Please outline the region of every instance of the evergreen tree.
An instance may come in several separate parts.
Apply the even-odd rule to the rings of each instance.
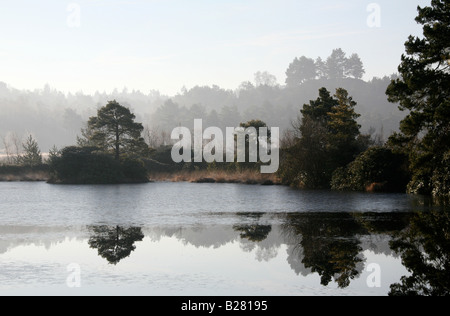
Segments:
[[[310,59],[304,56],[299,58],[295,58],[293,62],[289,66],[286,72],[286,83],[288,87],[295,87],[300,85],[305,81],[313,79],[317,76],[317,72],[315,63],[313,59]]]
[[[356,79],[361,79],[365,72],[362,62],[360,58],[357,54],[353,54],[347,59],[346,64],[345,75],[348,77],[352,77]]]
[[[361,116],[356,113],[354,109],[357,104],[348,94],[348,92],[344,89],[338,88],[335,95],[338,105],[332,108],[331,112],[327,113],[329,120],[328,125],[330,134],[329,135],[329,149],[336,167],[344,166],[353,161],[358,153],[358,138],[361,126],[355,120]]]
[[[302,117],[295,126],[298,137],[295,142],[283,151],[284,159],[280,173],[283,180],[289,184],[314,189],[329,188],[331,184],[332,174],[338,167],[344,167],[354,159],[364,148],[359,145],[360,127],[355,120],[360,116],[353,111],[356,104],[345,89],[337,89],[334,98],[326,88],[321,88],[319,92],[319,98],[304,105],[301,111]]]
[[[91,117],[88,122],[88,128],[82,133],[86,140],[80,139],[78,141],[79,145],[85,143],[90,145],[94,145],[106,151],[112,151],[116,160],[119,160],[122,154],[129,155],[140,155],[149,149],[141,135],[144,129],[141,123],[135,123],[135,116],[131,111],[114,100],[109,102],[105,107],[99,109],[96,117]]]
[[[22,146],[23,146],[24,154],[19,156],[17,160],[20,165],[29,166],[34,166],[41,165],[42,163],[42,156],[37,142],[32,136],[30,134],[26,141]]]
[[[319,79],[326,78],[327,78],[327,71],[325,62],[323,61],[321,57],[318,57],[315,62],[315,64],[317,76]]]
[[[330,92],[325,88],[321,88],[319,91],[319,97],[315,100],[311,100],[308,104],[304,104],[302,110],[300,111],[303,117],[308,117],[314,120],[322,123],[327,124],[330,118],[328,115],[332,110],[338,103],[336,99],[334,99]]]
[[[389,140],[390,145],[409,154],[412,179],[409,185],[409,192],[414,193],[450,196],[450,187],[447,163],[450,151],[450,0],[431,0],[431,6],[422,8],[418,7],[418,14],[416,21],[423,25],[423,38],[410,36],[405,44],[406,54],[402,55],[401,63],[398,69],[401,77],[392,81],[386,92],[390,102],[399,102],[401,110],[409,111],[407,115],[400,125],[401,134],[394,134]]]
[[[326,67],[329,79],[340,79],[344,78],[344,76],[347,64],[347,58],[345,52],[340,48],[336,49],[334,49],[332,53],[327,59],[326,63]]]
[[[236,141],[238,141],[239,135],[240,133],[244,133],[245,139],[245,162],[241,162],[237,165],[242,168],[255,168],[259,166],[258,162],[260,157],[259,147],[260,145],[260,137],[263,137],[260,134],[260,128],[267,128],[267,138],[266,140],[269,144],[271,135],[270,130],[266,123],[260,120],[251,120],[244,123],[240,123],[240,127],[242,128],[242,131],[238,131],[235,136]],[[257,160],[256,163],[251,161],[250,148],[255,145],[253,153],[254,154],[253,158]],[[254,127],[256,134],[251,133],[249,134],[245,134],[246,129],[253,129]]]

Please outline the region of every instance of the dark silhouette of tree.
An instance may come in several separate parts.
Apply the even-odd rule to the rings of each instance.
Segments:
[[[364,67],[362,62],[360,58],[357,54],[352,54],[347,60],[345,64],[345,71],[344,73],[346,77],[352,77],[356,79],[361,79],[365,73]]]
[[[313,59],[308,58],[304,56],[299,58],[295,58],[293,62],[289,66],[286,72],[286,85],[289,87],[295,87],[300,85],[304,82],[308,80],[314,79],[317,75],[316,65]]]
[[[409,112],[401,122],[400,127],[401,133],[394,134],[390,139],[390,145],[403,151],[409,155],[412,180],[408,187],[409,192],[421,194],[432,194],[438,196],[450,196],[450,179],[448,166],[450,159],[450,21],[450,5],[448,0],[431,0],[431,6],[422,8],[418,6],[418,14],[416,21],[423,26],[423,38],[410,36],[405,44],[406,54],[403,54],[399,68],[400,78],[393,80],[386,91],[389,101],[400,104],[400,109]]]
[[[356,104],[345,89],[339,88],[333,97],[326,88],[320,88],[319,93],[319,98],[303,105],[302,114],[294,126],[296,133],[298,137],[289,148],[284,149],[283,159],[280,172],[284,182],[291,185],[312,189],[327,188],[331,187],[332,174],[337,168],[344,167],[354,159],[362,151],[366,149],[358,139],[360,135],[360,127],[356,121],[359,116],[354,110]],[[296,168],[290,168],[293,164]]]
[[[116,265],[123,259],[130,256],[131,252],[135,250],[135,242],[143,240],[144,236],[140,227],[125,228],[118,226],[114,227],[106,226],[96,226],[91,228],[93,233],[88,242],[91,248],[98,249],[98,254],[112,264]]]
[[[403,264],[411,275],[402,277],[400,283],[391,284],[390,296],[450,296],[450,213],[447,207],[438,210],[427,212],[416,213],[411,220],[409,227],[396,235],[390,243],[391,248],[401,255]]]
[[[327,124],[330,132],[328,141],[329,145],[330,153],[333,158],[334,170],[339,167],[345,166],[354,160],[359,153],[358,137],[360,134],[360,130],[361,126],[355,120],[361,116],[354,111],[357,104],[345,89],[339,88],[336,91],[335,97],[337,101],[337,105],[328,113],[329,120]]]
[[[238,134],[244,133],[245,133],[245,161],[243,162],[239,162],[239,167],[244,168],[257,168],[259,160],[259,153],[260,137],[263,137],[260,134],[260,128],[267,128],[267,138],[266,140],[268,144],[270,143],[271,133],[266,123],[260,120],[251,120],[244,123],[240,123],[240,127],[242,128],[242,131],[237,131],[235,137],[235,141],[242,137]],[[251,161],[250,148],[254,147],[253,148],[252,153],[254,154],[253,157],[256,161]],[[246,133],[246,131],[252,131],[254,128],[254,133]]]
[[[327,78],[327,74],[326,63],[321,59],[323,58],[319,57],[315,60],[315,64],[317,76],[319,79],[326,78]]]
[[[348,57],[347,57],[345,52],[340,48],[338,48],[333,50],[331,55],[324,61],[319,57],[315,60],[303,56],[299,58],[296,57],[292,63],[289,66],[286,72],[286,84],[288,88],[298,87],[308,81],[315,79],[323,79],[340,80],[350,78],[361,79],[365,73],[363,64],[359,56],[355,53]]]
[[[240,232],[240,237],[243,239],[248,239],[249,241],[256,242],[260,242],[266,239],[268,235],[271,231],[272,229],[271,225],[249,224],[245,224],[247,225],[235,225],[234,224],[233,229]]]
[[[283,150],[283,157],[280,170],[280,173],[284,182],[290,185],[311,188],[320,188],[326,186],[329,180],[327,175],[333,171],[329,170],[329,156],[327,150],[327,142],[329,114],[337,104],[337,102],[326,88],[319,89],[319,97],[315,100],[311,100],[308,104],[304,104],[302,109],[301,114],[294,126],[297,137],[289,147]]]
[[[246,239],[253,242],[260,242],[266,239],[268,235],[272,229],[272,225],[262,225],[258,223],[259,219],[265,214],[263,213],[253,213],[240,212],[238,215],[247,219],[252,219],[255,223],[247,224],[237,224],[233,226],[233,230],[241,232],[239,236],[243,239]]]
[[[357,222],[351,213],[343,213],[318,213],[288,214],[283,229],[285,234],[298,239],[298,246],[303,248],[303,258],[302,262],[306,268],[310,268],[312,272],[317,272],[321,278],[321,284],[327,286],[334,279],[340,288],[344,288],[349,286],[352,279],[358,276],[363,268],[358,265],[362,262],[360,254],[362,250],[357,234],[366,233],[368,232]]]
[[[98,110],[96,117],[91,117],[88,122],[88,140],[105,150],[113,150],[116,161],[120,159],[121,154],[135,154],[141,151],[145,151],[147,147],[144,140],[141,136],[144,129],[141,123],[137,123],[134,121],[136,117],[131,111],[114,100],[109,102],[106,106]]]
[[[345,52],[340,48],[337,49],[334,49],[331,55],[327,58],[326,63],[326,68],[329,80],[330,79],[343,79],[346,71],[347,63],[347,58]]]
[[[304,104],[302,110],[300,111],[303,117],[308,117],[315,121],[317,121],[324,125],[328,124],[330,117],[329,119],[328,113],[331,113],[334,107],[338,105],[337,101],[326,88],[322,87],[319,91],[319,97],[315,100],[311,100],[308,104]]]

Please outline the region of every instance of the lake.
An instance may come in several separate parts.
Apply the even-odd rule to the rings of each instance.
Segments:
[[[373,194],[294,190],[289,187],[234,184],[202,184],[162,182],[134,185],[98,186],[67,186],[42,183],[11,182],[0,184],[0,295],[141,295],[250,296],[351,295],[388,295],[392,285],[401,283],[401,278],[413,275],[410,267],[403,264],[402,253],[395,249],[394,240],[403,250],[407,240],[416,247],[411,238],[423,239],[420,231],[410,229],[424,223],[442,223],[443,228],[434,230],[448,237],[448,223],[438,218],[448,219],[448,210],[431,206],[427,198],[402,194]]]

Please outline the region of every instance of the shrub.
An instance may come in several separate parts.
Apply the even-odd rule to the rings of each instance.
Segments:
[[[339,168],[334,172],[332,182],[332,189],[337,190],[368,191],[374,191],[405,192],[407,183],[409,182],[408,175],[406,168],[407,158],[403,155],[394,153],[389,149],[385,147],[373,147],[362,153],[352,162],[345,168]]]
[[[143,165],[135,160],[129,159],[122,162],[115,160],[112,156],[99,152],[97,148],[93,147],[73,147],[65,147],[58,156],[51,158],[51,167],[53,172],[51,180],[49,182],[53,183],[74,184],[111,184],[135,182],[148,182],[147,172]]]

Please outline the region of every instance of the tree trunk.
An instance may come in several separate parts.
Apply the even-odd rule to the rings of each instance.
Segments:
[[[120,159],[120,150],[119,133],[119,127],[120,126],[116,125],[116,133],[115,150],[115,158],[118,162]]]

